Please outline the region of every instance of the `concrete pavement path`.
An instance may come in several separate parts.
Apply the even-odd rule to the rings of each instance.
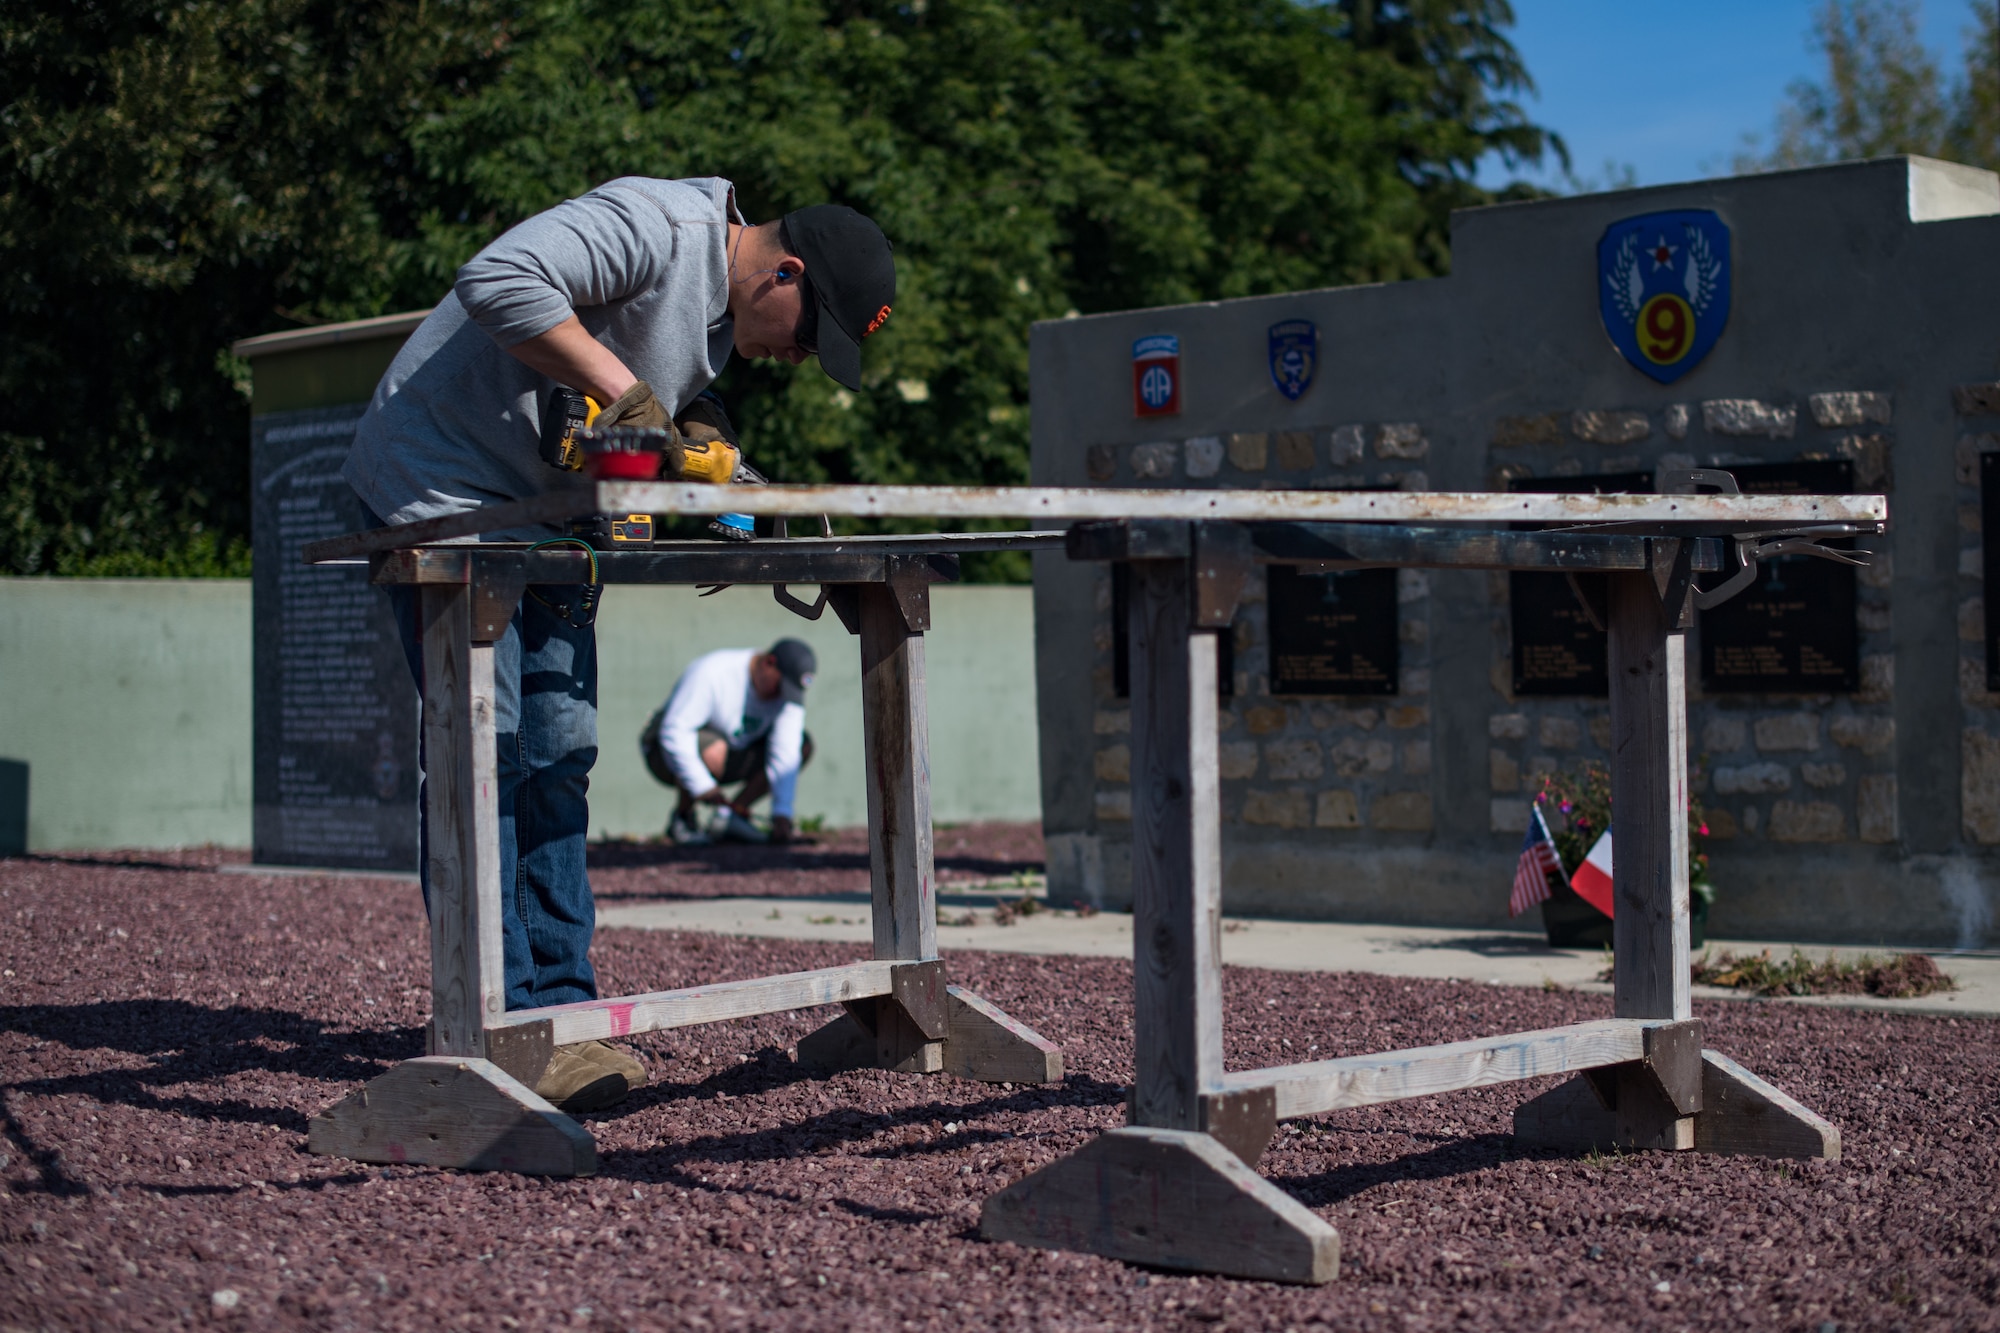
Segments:
[[[1225,918],[1222,951],[1225,965],[1296,971],[1355,972],[1609,993],[1610,984],[1596,980],[1607,964],[1602,950],[1551,949],[1539,932]],[[1016,953],[1130,957],[1131,916],[1107,912],[1084,916],[1071,911],[1042,908],[997,924],[995,908],[1020,902],[1021,880],[983,886],[947,886],[940,891],[938,938],[941,952],[969,949]],[[681,931],[867,944],[872,938],[869,902],[861,894],[818,898],[715,898],[604,906],[598,912],[599,927]],[[1960,985],[1957,991],[1904,1001],[1869,997],[1802,997],[1778,1002],[1915,1013],[2000,1017],[2000,954],[1990,952],[1931,955]],[[1792,944],[1712,939],[1709,949],[1749,955],[1768,948],[1775,957],[1789,957]],[[1799,946],[1812,956],[1856,957],[1876,950]],[[1697,985],[1698,998],[1757,999],[1732,989]]]

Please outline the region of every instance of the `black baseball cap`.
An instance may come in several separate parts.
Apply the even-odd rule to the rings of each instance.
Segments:
[[[824,372],[851,391],[861,389],[860,343],[888,319],[895,296],[895,272],[891,243],[875,223],[849,206],[827,204],[795,210],[783,218],[785,236],[793,253],[806,262],[804,289],[815,306],[806,316],[815,323],[817,354]]]
[[[787,702],[804,704],[806,690],[813,682],[816,669],[816,657],[812,649],[802,641],[792,638],[784,638],[773,644],[769,652],[775,660],[781,675],[780,697]]]

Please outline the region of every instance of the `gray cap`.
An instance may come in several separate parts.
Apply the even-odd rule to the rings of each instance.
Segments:
[[[781,675],[780,695],[784,701],[803,704],[806,690],[813,682],[816,669],[816,657],[811,648],[802,641],[792,638],[783,638],[773,644],[769,652],[775,660]]]

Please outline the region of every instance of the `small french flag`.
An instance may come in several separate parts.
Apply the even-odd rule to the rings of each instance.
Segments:
[[[1588,853],[1584,861],[1570,877],[1570,886],[1577,895],[1608,917],[1613,916],[1614,908],[1613,881],[1613,841],[1611,828],[1607,827]]]

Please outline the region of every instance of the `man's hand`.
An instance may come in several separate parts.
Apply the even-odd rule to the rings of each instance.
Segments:
[[[637,380],[617,398],[603,408],[592,424],[593,430],[622,426],[656,428],[664,428],[670,426],[670,419],[664,407],[657,399],[649,384],[643,380]]]
[[[774,814],[771,819],[770,840],[773,844],[790,843],[794,838],[793,820],[789,817]]]
[[[729,804],[728,799],[718,784],[695,798],[699,802],[715,805],[722,805]]]

